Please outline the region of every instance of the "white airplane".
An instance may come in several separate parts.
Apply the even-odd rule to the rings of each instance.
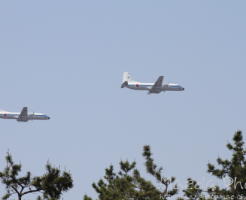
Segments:
[[[23,108],[21,113],[12,112],[8,112],[6,111],[0,110],[0,118],[5,119],[15,119],[19,122],[27,122],[29,120],[48,120],[51,118],[46,115],[42,113],[28,113],[28,111],[27,107],[25,107]]]
[[[123,77],[123,82],[121,86],[121,88],[127,87],[127,88],[135,90],[146,90],[148,91],[147,95],[154,94],[159,94],[162,90],[163,92],[168,91],[183,91],[184,89],[184,88],[177,84],[165,83],[163,85],[163,82],[164,76],[159,76],[159,77],[155,83],[142,83],[135,81],[132,80],[129,73],[128,72],[124,72]]]

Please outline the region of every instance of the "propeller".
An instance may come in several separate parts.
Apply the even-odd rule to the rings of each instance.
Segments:
[[[168,90],[169,85],[169,81],[168,80],[167,88]],[[165,95],[165,90],[164,93]]]
[[[32,122],[33,122],[34,117],[34,113],[33,111]]]

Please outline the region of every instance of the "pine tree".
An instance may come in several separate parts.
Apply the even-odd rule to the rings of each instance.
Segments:
[[[166,199],[167,197],[171,197],[177,194],[178,193],[178,189],[177,185],[176,185],[168,191],[168,188],[172,182],[173,184],[176,179],[175,177],[170,177],[172,178],[168,179],[163,176],[162,177],[162,172],[163,168],[161,167],[158,168],[156,164],[154,162],[153,158],[151,157],[152,155],[151,151],[150,146],[144,146],[144,150],[143,155],[144,156],[146,160],[145,164],[147,172],[148,173],[149,173],[156,178],[157,182],[163,185],[164,185],[164,189],[161,193],[161,195],[162,199]]]
[[[171,190],[167,191],[168,185],[176,180],[173,176],[170,180],[162,179],[161,175],[162,167],[156,170],[156,166],[153,162],[153,160],[151,157],[152,153],[150,151],[150,147],[145,145],[143,155],[146,159],[146,164],[145,162],[146,168],[148,173],[152,174],[160,183],[165,185],[165,192],[161,191],[150,182],[141,177],[140,172],[136,168],[136,162],[131,163],[128,161],[123,162],[122,160],[120,163],[120,170],[118,173],[114,173],[114,169],[112,165],[105,170],[105,174],[104,178],[107,182],[102,179],[99,180],[97,184],[95,183],[92,184],[93,187],[98,194],[99,200],[152,200],[165,199],[169,196],[172,196],[179,191],[175,188]],[[83,200],[91,200],[93,199],[85,195]]]
[[[42,176],[38,176],[32,177],[31,172],[27,172],[26,176],[21,177],[17,177],[21,171],[22,164],[14,164],[13,159],[12,161],[12,156],[8,154],[6,157],[7,165],[2,173],[0,171],[0,178],[2,182],[6,187],[6,194],[1,198],[4,200],[8,199],[11,195],[16,194],[18,195],[18,200],[21,200],[22,196],[32,193],[37,192],[42,192],[44,199],[54,200],[59,199],[63,191],[67,191],[73,187],[73,181],[70,173],[63,171],[62,175],[60,170],[52,166],[48,163],[46,166],[46,173]],[[42,197],[38,197],[39,199]]]
[[[105,183],[103,179],[100,179],[97,184],[95,183],[92,184],[93,187],[98,194],[99,200],[127,200],[134,199],[138,200],[151,199],[160,199],[160,192],[156,188],[150,181],[146,181],[145,179],[141,177],[139,171],[135,168],[136,162],[130,163],[127,161],[123,162],[122,160],[120,163],[121,170],[117,174],[115,173],[112,165],[105,170],[105,174],[104,179],[108,181]],[[93,200],[87,196],[84,196],[84,200]]]
[[[189,183],[187,188],[183,190],[184,194],[184,196],[188,197],[188,199],[193,200],[197,200],[197,199],[201,200],[205,199],[204,195],[202,195],[203,190],[201,189],[199,185],[196,184],[198,183],[190,178],[188,178],[187,181]]]
[[[227,159],[223,160],[219,157],[218,156],[217,162],[220,167],[221,165],[221,169],[216,169],[214,165],[209,163],[208,164],[208,168],[207,172],[208,172],[220,179],[222,179],[226,177],[230,177],[233,181],[234,183],[230,185],[230,189],[220,189],[219,185],[214,188],[210,188],[208,191],[211,196],[215,195],[221,198],[227,197],[231,198],[233,195],[234,199],[236,197],[242,196],[246,197],[246,160],[245,158],[246,152],[243,148],[243,144],[244,146],[242,131],[238,130],[240,131],[235,132],[233,139],[234,143],[234,145],[228,143],[227,146],[228,149],[233,152],[232,157],[230,161]]]

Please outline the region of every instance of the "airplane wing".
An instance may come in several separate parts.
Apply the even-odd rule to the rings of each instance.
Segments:
[[[22,111],[19,116],[17,120],[18,121],[27,121],[28,119],[27,120],[28,115],[28,111],[27,107],[24,107],[22,110]]]
[[[155,93],[159,93],[161,91],[160,88],[161,87],[163,82],[164,76],[159,76],[159,77],[148,93],[148,94]]]

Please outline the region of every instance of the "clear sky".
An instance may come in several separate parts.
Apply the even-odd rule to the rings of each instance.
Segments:
[[[143,145],[151,145],[156,162],[164,168],[164,176],[175,176],[184,185],[188,176],[200,181],[205,177],[205,182],[212,178],[206,173],[208,160],[215,165],[218,154],[223,158],[231,158],[225,146],[231,140],[234,133],[238,128],[246,133],[246,106],[246,80],[246,38],[246,1],[229,1],[225,0],[211,1],[166,1],[162,0],[150,1],[143,0],[127,1],[83,1],[79,0],[65,1],[7,1],[1,0],[0,5],[0,51],[1,87],[0,109],[16,112],[27,106],[30,112],[43,112],[52,118],[48,121],[37,121],[25,123],[18,123],[14,120],[0,120],[1,134],[0,157],[0,170],[6,166],[5,157],[8,148],[17,164],[21,160],[24,174],[29,170],[35,175],[42,175],[45,171],[45,164],[49,158],[52,164],[71,171],[74,181],[74,188],[63,195],[64,200],[81,199],[85,193],[94,198],[98,197],[91,186],[93,181],[97,182],[104,174],[104,170],[112,163],[118,172],[120,159],[132,161],[136,159],[138,169],[145,178],[153,180],[144,170],[142,152]],[[136,91],[120,88],[124,71],[129,71],[134,80],[142,82],[155,82],[160,75],[164,75],[164,82],[177,83],[186,89],[181,92],[168,92],[157,95],[146,95],[147,91]],[[35,199],[39,194],[24,196],[24,199]],[[4,186],[0,184],[0,195],[4,195]],[[213,184],[219,183],[217,179],[213,178]]]

